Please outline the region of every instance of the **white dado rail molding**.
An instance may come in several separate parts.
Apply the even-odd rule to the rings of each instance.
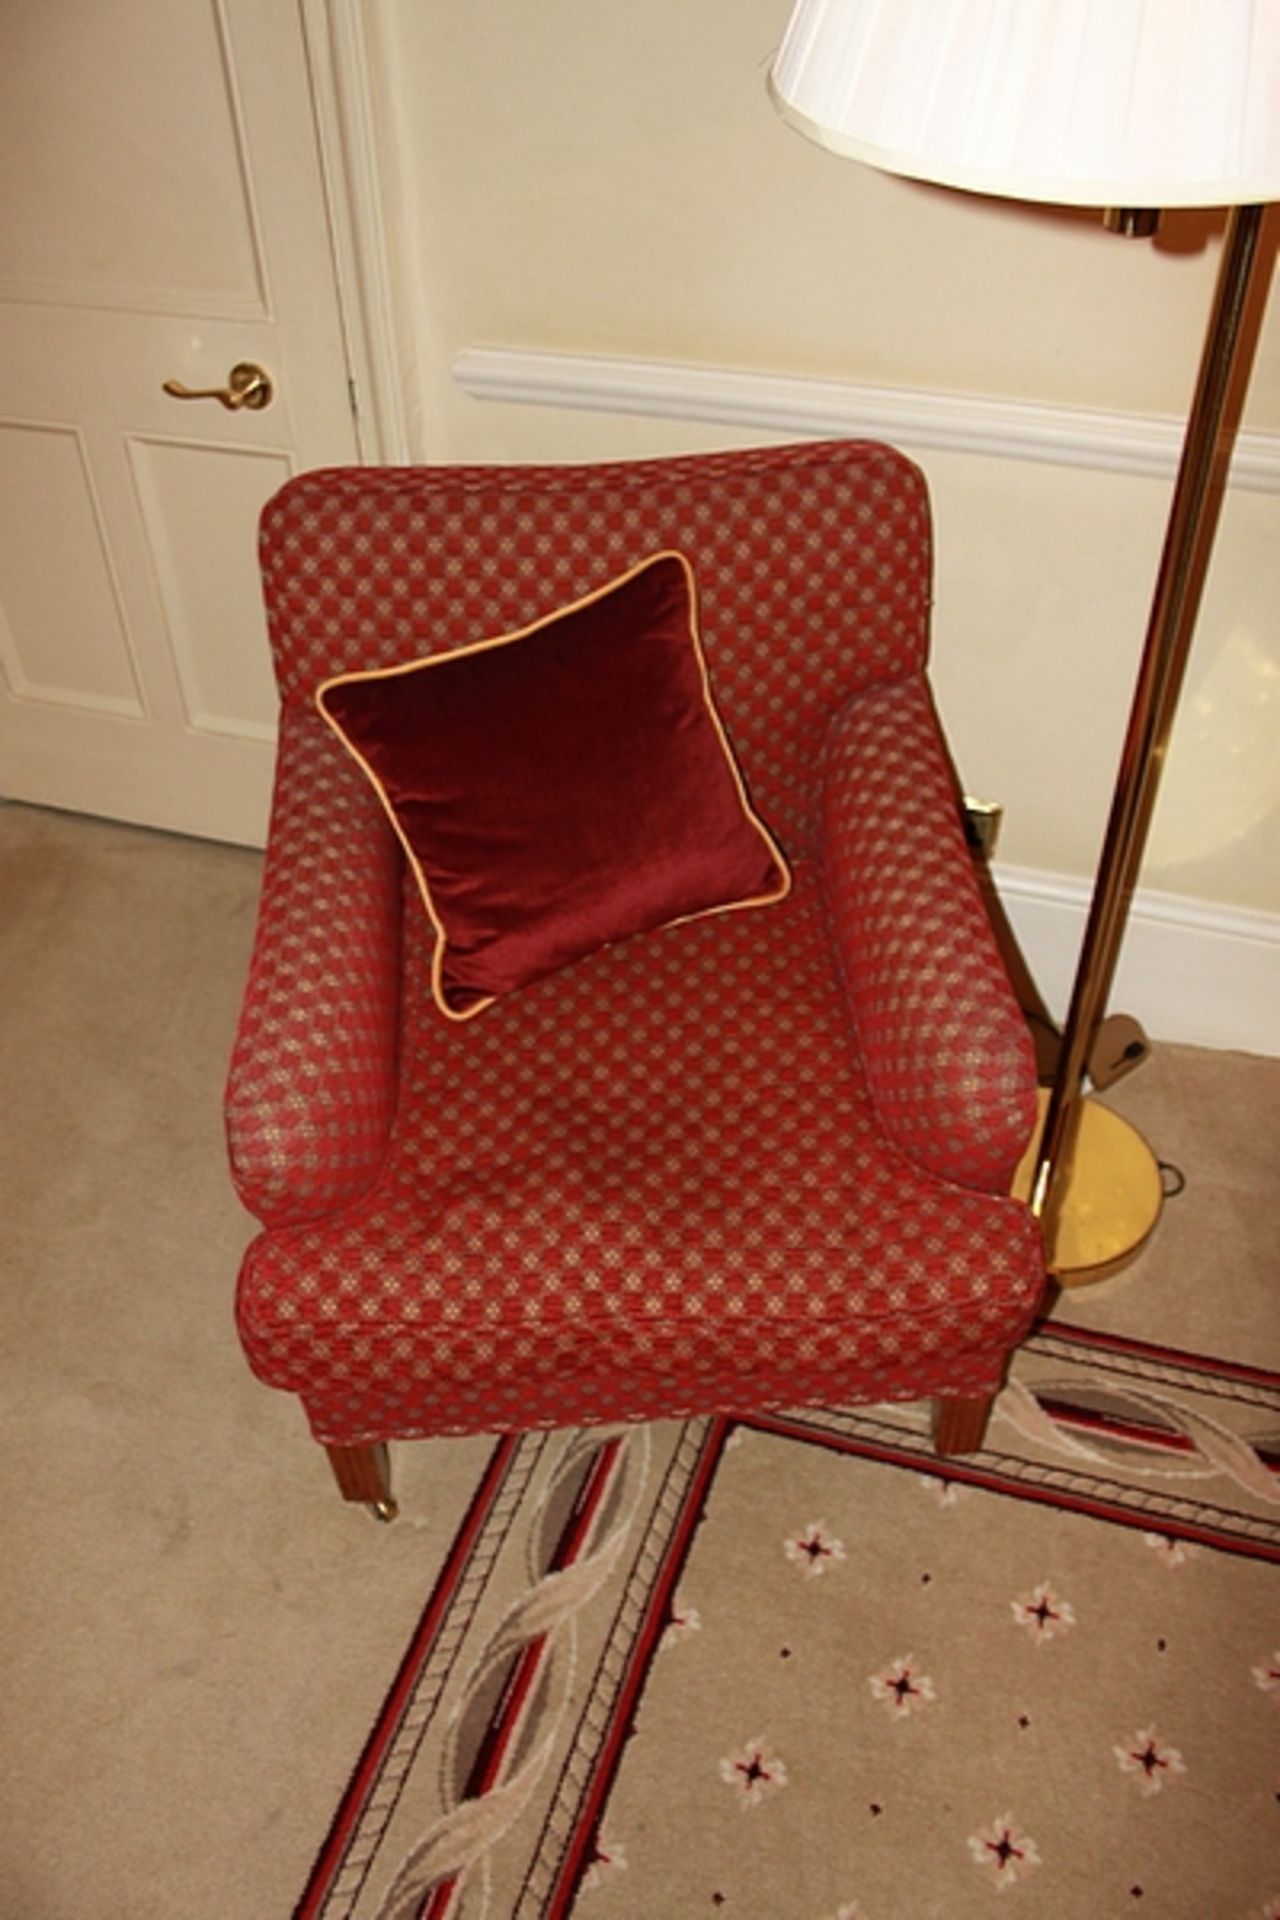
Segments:
[[[904,446],[1159,477],[1174,475],[1183,427],[1178,420],[918,390],[882,387],[784,374],[765,374],[711,366],[482,346],[461,350],[452,364],[453,379],[469,396],[492,401],[705,422],[780,435],[872,437]],[[1280,492],[1280,433],[1244,431],[1239,435],[1232,467],[1232,484],[1251,491]]]

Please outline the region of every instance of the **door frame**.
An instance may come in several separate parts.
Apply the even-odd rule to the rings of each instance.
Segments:
[[[359,0],[297,0],[309,70],[317,141],[329,218],[336,290],[353,384],[353,410],[361,459],[368,464],[408,464],[412,457],[398,346],[395,287],[386,223],[388,207],[395,205],[395,158],[378,139],[378,114],[394,129],[395,121],[381,77],[388,73],[376,10]]]

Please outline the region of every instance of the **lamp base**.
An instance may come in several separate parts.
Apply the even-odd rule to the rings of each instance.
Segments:
[[[1148,1143],[1127,1121],[1092,1098],[1080,1101],[1077,1130],[1065,1181],[1065,1194],[1058,1206],[1048,1256],[1048,1269],[1060,1288],[1080,1287],[1108,1278],[1131,1263],[1156,1227],[1164,1197],[1159,1165]],[[1023,1201],[1030,1199],[1039,1139],[1048,1103],[1048,1090],[1040,1090],[1040,1123],[1014,1178],[1013,1193]]]

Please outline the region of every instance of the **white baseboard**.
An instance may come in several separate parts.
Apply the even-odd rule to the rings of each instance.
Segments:
[[[1131,1013],[1153,1039],[1280,1057],[1280,916],[1230,909],[1152,891],[1136,895],[1111,1001],[1112,1010]],[[1081,882],[996,864],[995,874],[1002,900],[1035,980],[1055,1016],[1064,1016],[1088,907],[1088,888]]]
[[[1173,475],[1181,445],[1182,422],[1177,419],[1013,401],[989,396],[887,387],[705,365],[475,345],[458,353],[450,369],[455,382],[471,396],[484,400],[713,423],[778,435],[882,438],[908,451],[931,449],[1161,477]],[[1231,471],[1232,484],[1248,490],[1280,492],[1280,433],[1246,429],[1238,435]]]

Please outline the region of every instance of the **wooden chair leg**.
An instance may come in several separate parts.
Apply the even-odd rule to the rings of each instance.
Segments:
[[[396,1517],[398,1509],[391,1492],[389,1451],[385,1443],[349,1447],[332,1445],[325,1446],[328,1458],[343,1499],[367,1505],[379,1519],[389,1521]]]
[[[933,1434],[935,1451],[942,1456],[972,1452],[982,1447],[995,1395],[972,1397],[940,1397],[935,1400]]]

